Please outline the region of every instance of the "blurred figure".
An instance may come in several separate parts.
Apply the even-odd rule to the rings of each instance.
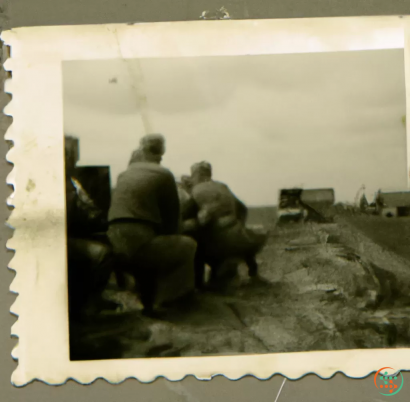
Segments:
[[[134,151],[131,157],[129,164],[130,165],[137,162],[149,162],[157,164],[160,164],[163,156],[165,152],[165,141],[164,137],[160,134],[150,134],[143,137],[140,141],[140,145],[138,149]]]
[[[228,186],[220,182],[212,180],[212,166],[206,161],[194,164],[191,168],[192,196],[198,208],[198,221],[200,228],[197,236],[198,248],[196,263],[197,286],[203,286],[202,280],[204,269],[204,265],[208,264],[212,269],[211,282],[217,282],[218,272],[226,261],[236,259],[245,261],[248,267],[248,273],[251,278],[258,275],[258,266],[256,260],[256,255],[262,248],[266,241],[266,235],[258,235],[245,227],[247,208],[231,191]]]
[[[182,233],[195,238],[195,235],[199,228],[197,217],[198,210],[196,204],[191,195],[192,185],[191,180],[189,176],[185,175],[181,177],[181,181],[177,183],[178,189],[178,193],[180,204],[180,229],[181,233]]]
[[[115,253],[123,267],[131,273],[140,287],[141,300],[144,307],[143,313],[147,315],[155,315],[154,310],[158,294],[165,294],[164,299],[168,301],[174,300],[189,293],[194,290],[194,259],[196,248],[196,242],[188,237],[179,235],[180,209],[177,186],[173,174],[167,169],[159,165],[165,150],[165,140],[161,134],[150,134],[141,139],[139,149],[133,153],[127,170],[119,176],[109,212],[109,229],[107,233]],[[163,292],[158,291],[162,286]]]
[[[105,231],[107,223],[103,213],[93,202],[79,182],[75,177],[75,167],[78,157],[78,144],[74,138],[66,136],[65,141],[66,202],[67,230],[68,287],[70,320],[81,321],[85,312],[96,313],[107,308],[112,309],[118,306],[114,303],[103,300],[101,295],[107,284],[113,268],[113,257],[109,246],[93,239],[94,233]]]

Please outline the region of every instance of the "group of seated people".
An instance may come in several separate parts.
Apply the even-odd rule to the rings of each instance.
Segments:
[[[69,301],[71,318],[82,314],[82,309],[93,300],[97,310],[107,308],[107,302],[102,301],[101,294],[113,272],[117,273],[117,281],[120,286],[123,273],[132,274],[143,308],[143,314],[156,317],[156,307],[164,301],[174,300],[218,283],[228,262],[241,260],[247,264],[249,276],[256,277],[258,273],[256,255],[266,243],[266,235],[257,234],[246,227],[247,207],[235,197],[227,185],[212,179],[212,167],[210,163],[202,161],[191,166],[191,175],[183,176],[178,183],[173,174],[160,164],[165,153],[165,138],[159,134],[149,134],[141,139],[139,148],[133,153],[127,169],[119,175],[116,187],[113,192],[110,207],[106,221],[93,212],[92,202],[81,192],[70,174],[70,162],[66,154],[67,190],[67,214]],[[87,216],[95,219],[96,225],[83,225],[86,219],[77,213],[79,203],[89,202]],[[106,231],[107,243],[93,239],[92,233]],[[211,268],[209,284],[205,283],[205,265]],[[83,229],[76,231],[75,226]],[[157,297],[162,294],[162,300]]]

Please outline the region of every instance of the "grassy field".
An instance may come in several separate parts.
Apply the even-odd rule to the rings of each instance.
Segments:
[[[277,219],[277,206],[267,206],[265,207],[252,207],[248,209],[248,213],[247,224],[252,225],[262,225],[266,227],[271,226],[275,224]]]
[[[377,216],[368,216],[365,215],[346,218],[344,219],[376,243],[409,260],[410,262],[410,218],[406,217],[394,218],[385,218]]]

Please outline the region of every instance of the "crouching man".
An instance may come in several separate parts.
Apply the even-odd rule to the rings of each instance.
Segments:
[[[242,260],[247,264],[249,277],[256,277],[258,273],[258,265],[256,261],[256,254],[262,249],[268,236],[257,234],[245,227],[247,208],[231,191],[228,186],[222,183],[212,180],[212,166],[207,162],[201,162],[191,166],[192,197],[198,207],[198,220],[200,227],[199,234],[197,235],[198,247],[196,262],[197,284],[203,276],[204,264],[208,264],[211,268],[211,283],[217,282],[223,264],[230,260]]]
[[[173,174],[160,165],[165,149],[165,141],[161,134],[151,134],[142,138],[139,149],[133,153],[128,169],[119,176],[109,212],[109,224],[108,235],[119,265],[131,273],[139,286],[144,315],[153,315],[155,306],[161,302],[174,300],[189,293],[194,290],[194,260],[196,249],[196,242],[191,238],[178,234],[180,217],[180,210],[177,186]]]

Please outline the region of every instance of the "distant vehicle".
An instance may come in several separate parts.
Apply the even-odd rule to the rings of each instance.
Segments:
[[[335,202],[335,194],[334,189],[330,188],[324,188],[322,189],[309,189],[303,190],[301,197],[302,205],[306,208],[307,212],[306,220],[325,221],[331,220],[331,208]]]
[[[296,188],[294,189],[284,189],[280,191],[278,214],[279,222],[292,221],[303,221],[307,220],[322,221],[329,221],[329,210],[334,205],[335,199],[335,195],[334,190],[330,188],[318,189],[304,189]]]
[[[304,189],[295,188],[293,189],[282,189],[279,194],[278,213],[278,218],[279,222],[286,222],[290,221],[297,222],[302,220],[307,216],[307,211],[303,207],[301,203],[301,196]]]
[[[384,192],[378,191],[375,198],[376,210],[379,215],[386,217],[397,217],[410,216],[410,191]]]

